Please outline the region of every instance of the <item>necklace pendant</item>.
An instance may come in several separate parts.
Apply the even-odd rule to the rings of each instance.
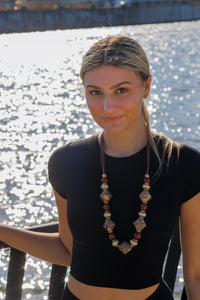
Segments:
[[[142,202],[145,203],[146,203],[150,200],[151,200],[152,197],[150,193],[146,190],[142,191],[144,192],[141,192],[139,196]]]
[[[100,195],[100,197],[104,203],[108,203],[110,200],[112,196],[110,192],[108,190],[104,190]]]
[[[111,219],[106,219],[103,226],[104,228],[105,229],[109,232],[111,233],[113,230],[115,226],[114,220],[113,222]]]
[[[131,251],[132,247],[131,246],[128,242],[125,241],[119,245],[118,249],[124,254],[126,254]]]
[[[137,220],[133,222],[133,223],[135,227],[137,232],[140,232],[147,226],[144,220],[142,219],[144,218],[138,218]]]

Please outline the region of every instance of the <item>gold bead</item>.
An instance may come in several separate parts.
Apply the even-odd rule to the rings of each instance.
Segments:
[[[112,246],[117,247],[119,246],[119,241],[117,239],[113,239],[112,242]]]
[[[107,183],[103,183],[101,186],[102,191],[103,190],[107,190],[109,187]]]
[[[130,243],[132,248],[138,245],[138,241],[134,239],[133,239],[129,241],[131,242]]]
[[[111,217],[111,213],[108,211],[107,210],[104,214],[105,219],[106,218],[110,218]]]
[[[148,183],[144,183],[143,186],[142,186],[145,191],[148,191],[150,189],[150,185]]]
[[[103,172],[102,177],[106,178],[108,176],[104,173]]]
[[[140,211],[138,214],[141,218],[145,218],[146,217],[146,213],[144,211]]]

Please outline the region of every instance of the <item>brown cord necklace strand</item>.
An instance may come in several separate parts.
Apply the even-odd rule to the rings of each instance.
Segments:
[[[141,236],[141,231],[147,226],[144,220],[146,216],[147,206],[148,201],[152,198],[149,192],[150,188],[149,168],[150,162],[150,149],[148,141],[147,143],[147,164],[146,173],[144,179],[144,184],[142,185],[143,191],[138,195],[142,203],[140,206],[140,210],[138,214],[139,218],[133,222],[136,230],[133,237],[129,242],[125,241],[120,244],[119,240],[116,237],[113,231],[116,224],[112,221],[111,216],[110,207],[109,203],[112,197],[111,193],[109,192],[108,179],[105,170],[105,145],[103,137],[103,132],[100,136],[100,148],[101,162],[102,170],[101,189],[104,191],[100,195],[100,197],[103,202],[103,206],[105,221],[103,226],[108,232],[108,237],[112,242],[112,246],[117,247],[124,255],[131,251],[134,247],[138,245],[138,241],[140,240]]]

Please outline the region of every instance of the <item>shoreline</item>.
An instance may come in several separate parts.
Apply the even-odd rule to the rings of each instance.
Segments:
[[[121,26],[160,23],[164,23],[186,21],[194,21],[200,19],[200,4],[193,2],[189,3],[179,2],[171,2],[161,1],[159,2],[138,2],[128,8],[128,6],[105,8],[92,7],[90,8],[77,9],[60,7],[49,9],[40,10],[34,9],[30,10],[23,7],[21,9],[0,11],[0,33],[14,33],[38,31],[57,30],[102,27]]]

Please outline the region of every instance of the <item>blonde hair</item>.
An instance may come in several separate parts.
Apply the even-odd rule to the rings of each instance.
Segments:
[[[98,66],[103,65],[111,65],[125,68],[134,70],[141,78],[144,82],[149,79],[150,73],[150,69],[147,56],[140,44],[135,40],[125,36],[109,36],[105,38],[100,40],[91,47],[87,52],[83,58],[80,72],[80,76],[83,81],[84,77],[84,74],[91,69]],[[159,176],[162,170],[163,163],[164,159],[164,154],[168,151],[168,162],[172,152],[172,142],[169,138],[165,139],[163,157],[161,158],[158,152],[156,144],[153,138],[153,135],[151,131],[149,115],[145,101],[143,98],[142,107],[142,112],[147,131],[147,137],[149,144],[153,150],[158,160],[159,164],[158,170],[155,175]]]

